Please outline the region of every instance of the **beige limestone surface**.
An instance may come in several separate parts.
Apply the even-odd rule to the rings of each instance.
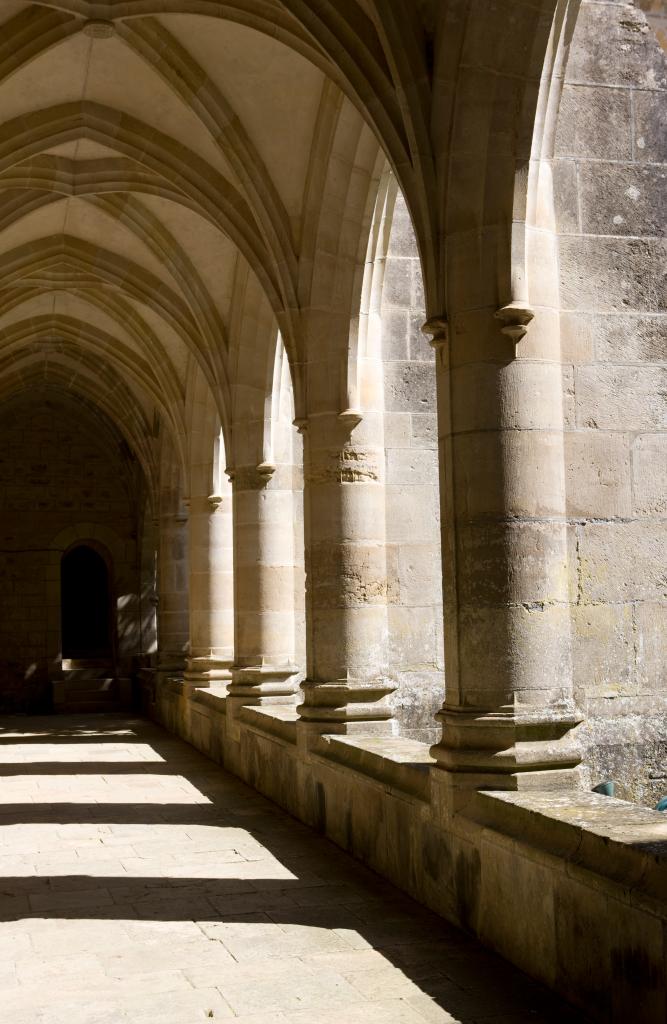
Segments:
[[[63,536],[102,543],[114,566],[121,676],[150,671],[200,684],[231,679],[237,706],[294,699],[310,731],[376,732],[435,744],[438,763],[510,788],[519,780],[492,779],[508,733],[530,731],[532,767],[572,787],[616,779],[620,795],[652,807],[665,792],[667,737],[664,556],[665,508],[665,225],[667,62],[660,46],[663,0],[420,0],[419,4],[360,0],[56,0],[4,0],[0,7],[0,411],[7,513],[0,554],[10,584],[3,603],[5,665],[0,660],[0,710],[43,710],[60,663],[58,557]],[[87,469],[78,450],[53,458],[16,459],[6,410],[31,418],[45,400],[68,404],[67,434],[91,410],[111,467],[123,453],[126,505],[69,492]],[[66,462],[45,508],[35,483]],[[516,749],[501,774],[516,775]],[[58,543],[49,531],[57,512]]]
[[[0,721],[0,1021],[4,1024],[190,1024],[203,1019],[236,1020],[245,1024],[522,1024],[573,1023],[582,1019],[524,975],[412,901],[179,740],[141,719],[104,716],[61,716],[57,718],[5,718]]]

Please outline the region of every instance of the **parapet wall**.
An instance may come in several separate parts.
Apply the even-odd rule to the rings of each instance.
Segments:
[[[667,820],[655,811],[587,792],[470,792],[463,802],[450,784],[450,776],[434,767],[427,746],[405,738],[314,736],[297,719],[294,707],[238,707],[227,697],[223,686],[202,690],[169,681],[145,686],[146,710],[159,722],[441,915],[477,935],[484,943],[588,1012],[594,1020],[642,1024],[665,1024],[667,1006]]]

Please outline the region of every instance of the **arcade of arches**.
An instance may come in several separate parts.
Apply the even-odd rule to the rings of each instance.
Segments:
[[[387,877],[601,1019],[665,1020],[667,943],[664,821],[651,809],[667,791],[666,437],[667,77],[664,7],[648,0],[107,0],[5,0],[0,7],[0,628],[0,706],[4,712],[76,711],[135,700],[151,716]],[[594,983],[580,943],[601,950]],[[526,918],[511,911],[517,884],[526,892]],[[621,802],[590,791],[611,778]]]

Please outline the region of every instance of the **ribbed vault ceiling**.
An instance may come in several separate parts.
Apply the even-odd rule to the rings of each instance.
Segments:
[[[316,0],[57,0],[33,3],[5,0],[0,6],[0,383],[3,395],[35,373],[66,379],[78,359],[82,371],[72,375],[71,388],[95,387],[93,365],[104,379],[120,381],[126,404],[136,405],[145,423],[165,425],[185,466],[192,394],[205,383],[228,442],[262,420],[278,330],[291,360],[297,417],[314,411],[329,381],[332,394],[344,395],[351,321],[358,315],[368,232],[381,173],[389,160],[410,209],[422,260],[427,316],[449,315],[459,281],[450,269],[464,268],[465,282],[456,301],[476,305],[508,303],[509,249],[522,233],[507,226],[523,219],[537,100],[554,23],[558,33],[575,14],[578,0]],[[498,296],[484,291],[490,253],[498,262]]]
[[[223,422],[230,419],[242,359],[229,335],[259,293],[292,353],[298,345],[300,307],[311,284],[313,259],[307,257],[321,229],[313,222],[322,215],[312,191],[321,188],[335,133],[345,136],[353,164],[364,123],[333,80],[341,76],[303,25],[280,4],[264,0],[171,3],[140,0],[99,4],[75,1],[32,3],[5,1],[0,10],[0,397],[6,398],[36,382],[76,392],[114,414],[146,458],[146,429],[158,415],[184,448],[187,379],[201,373],[209,385]]]

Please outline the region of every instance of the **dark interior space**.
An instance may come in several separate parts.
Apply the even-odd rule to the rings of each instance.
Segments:
[[[90,546],[80,545],[67,552],[62,558],[61,567],[62,653],[64,658],[77,659],[109,658],[112,654],[112,622],[109,572],[103,557]]]

